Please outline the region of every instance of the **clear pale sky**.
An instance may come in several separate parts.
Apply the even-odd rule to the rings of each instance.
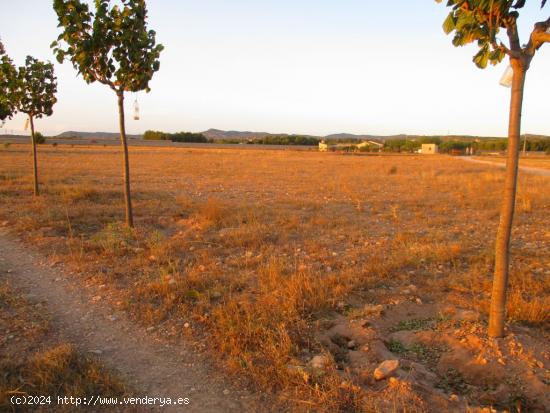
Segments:
[[[182,0],[149,0],[149,27],[157,31],[157,40],[166,47],[161,57],[161,68],[151,83],[152,92],[138,94],[142,115],[141,121],[127,120],[128,133],[141,133],[148,129],[171,131],[202,131],[210,128],[324,135],[339,132],[379,134],[447,134],[506,135],[509,91],[497,83],[508,63],[482,70],[477,69],[471,60],[476,47],[455,48],[440,27],[448,10],[431,0],[401,0],[385,1],[363,0]],[[37,121],[37,129],[51,135],[68,130],[117,132],[116,96],[108,87],[99,84],[87,85],[69,63],[55,65],[60,91],[53,116]],[[41,59],[55,61],[48,45],[58,36],[57,20],[49,0],[0,0],[0,35],[8,52],[17,65],[22,65],[27,53]],[[528,74],[524,106],[523,131],[550,135],[549,97],[550,83],[550,45],[544,45],[539,52]],[[546,19],[550,14],[550,6],[540,11],[540,1],[531,0],[519,18],[522,38],[526,40],[534,22]],[[24,119],[19,115],[5,125],[6,129],[23,130]],[[129,112],[134,96],[129,94],[126,105]]]

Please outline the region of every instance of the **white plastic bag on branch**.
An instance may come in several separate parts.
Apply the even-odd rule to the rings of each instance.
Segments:
[[[136,98],[133,105],[133,119],[136,120],[140,120],[140,113],[139,106],[137,98]]]
[[[512,86],[513,78],[513,68],[510,66],[508,66],[500,80],[500,85],[501,85],[508,88]]]

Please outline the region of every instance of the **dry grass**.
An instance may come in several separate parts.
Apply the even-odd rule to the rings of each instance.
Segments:
[[[88,397],[92,395],[121,396],[127,394],[124,385],[97,362],[79,352],[71,345],[56,336],[42,307],[30,304],[13,290],[4,281],[0,286],[0,330],[2,334],[0,341],[0,411],[40,411],[47,412],[60,411],[65,412],[86,411],[86,407],[70,405],[57,405],[57,396]],[[10,401],[11,396],[50,396],[51,404],[27,406],[15,406]]]
[[[400,403],[400,399],[412,400],[403,389],[389,389],[394,408],[375,406],[369,394],[343,385],[342,372],[331,370],[319,377],[300,377],[286,367],[295,360],[303,361],[323,350],[314,336],[326,320],[356,304],[376,299],[369,290],[413,283],[434,300],[487,311],[491,283],[493,242],[498,220],[498,209],[503,172],[446,157],[394,156],[353,156],[304,152],[131,148],[131,162],[137,230],[129,231],[117,224],[123,220],[119,152],[112,148],[42,148],[39,157],[44,196],[32,199],[28,147],[15,145],[0,152],[0,215],[32,242],[93,277],[94,283],[105,283],[131,314],[145,323],[162,324],[166,335],[181,335],[183,322],[189,322],[196,337],[205,337],[206,350],[218,356],[227,369],[278,395],[282,403],[296,411],[424,411],[423,403]],[[549,178],[521,175],[514,235],[509,319],[541,329],[548,322],[550,279],[547,215],[550,205]]]

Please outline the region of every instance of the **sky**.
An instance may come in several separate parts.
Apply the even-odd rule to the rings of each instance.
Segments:
[[[319,135],[344,132],[360,134],[392,135],[402,133],[428,135],[466,134],[484,136],[506,136],[510,90],[498,84],[508,62],[481,71],[472,62],[476,46],[455,48],[440,28],[448,10],[433,0],[192,0],[148,0],[149,27],[157,32],[157,41],[166,46],[161,55],[161,67],[152,80],[150,93],[127,94],[126,109],[129,113],[136,97],[142,111],[138,122],[127,116],[127,133],[142,133],[147,130],[200,132],[210,128]],[[51,117],[37,120],[36,128],[49,136],[70,130],[116,132],[118,128],[116,95],[102,84],[87,85],[69,63],[57,64],[48,45],[60,34],[51,0],[0,0],[0,37],[16,65],[23,65],[26,55],[54,62],[58,81],[58,102]],[[550,117],[548,113],[548,92],[550,88],[550,45],[544,45],[536,56],[528,73],[523,114],[523,132],[550,135]],[[550,16],[550,6],[540,11],[540,1],[529,1],[519,20],[521,37],[526,40],[534,23]],[[17,114],[0,132],[23,130],[24,118]]]

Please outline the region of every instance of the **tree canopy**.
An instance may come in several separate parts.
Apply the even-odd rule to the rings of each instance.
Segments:
[[[16,106],[11,93],[16,77],[16,69],[8,55],[6,53],[2,43],[0,40],[0,122],[12,117],[16,110]]]
[[[550,19],[535,24],[534,29],[527,44],[522,47],[517,26],[517,20],[519,16],[519,10],[525,6],[527,0],[447,0],[447,7],[451,7],[451,11],[444,22],[443,28],[447,35],[454,32],[453,45],[462,46],[476,41],[479,49],[473,60],[478,67],[484,68],[490,63],[494,65],[498,64],[507,56],[521,61],[528,66],[537,49],[545,42],[550,41],[550,34],[546,33],[550,25]],[[506,32],[507,42],[498,37],[502,30]],[[547,0],[541,0],[541,8],[545,6]],[[443,0],[436,0],[439,4]]]
[[[146,18],[147,14],[145,0],[121,0],[122,8],[117,5],[110,7],[110,0],[95,0],[95,13],[91,11],[88,5],[79,0],[54,0],[54,9],[58,16],[59,26],[64,30],[51,45],[58,61],[62,63],[64,59],[68,58],[87,83],[99,82],[107,85],[117,92],[129,91],[136,92],[142,90],[149,91],[149,81],[160,67],[159,56],[164,47],[155,41],[156,31],[147,30]]]
[[[32,117],[39,118],[43,116],[51,116],[53,112],[53,107],[57,101],[55,95],[57,92],[57,78],[55,77],[53,64],[49,62],[43,62],[27,55],[25,66],[18,67],[15,80],[12,86],[12,94],[18,111],[25,113]]]

